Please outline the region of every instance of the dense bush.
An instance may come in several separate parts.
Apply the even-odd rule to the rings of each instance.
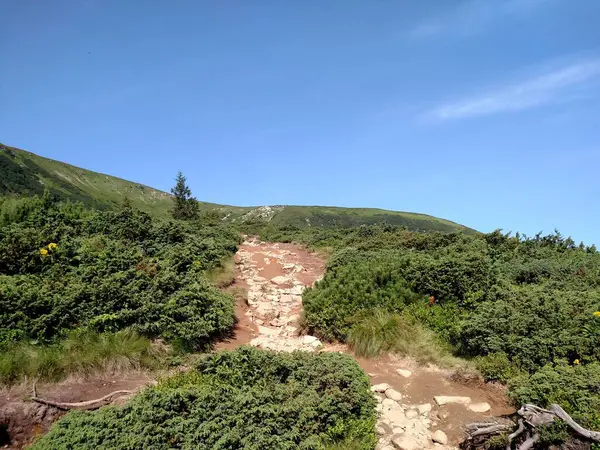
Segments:
[[[401,260],[396,261],[392,259],[381,262],[368,259],[362,259],[352,264],[330,267],[326,277],[313,289],[309,289],[304,293],[303,302],[309,328],[320,336],[329,339],[345,340],[348,332],[362,312],[380,308],[393,312],[401,312],[407,304],[422,300],[422,297],[411,290],[408,283],[402,276],[403,268],[406,264]]]
[[[186,347],[197,348],[206,344],[214,337],[230,329],[234,320],[232,299],[215,288],[204,277],[205,272],[215,268],[236,250],[238,235],[219,226],[195,228],[194,224],[154,220],[146,214],[128,207],[115,211],[91,211],[70,203],[56,203],[45,197],[4,201],[0,208],[0,345],[23,340],[50,343],[70,329],[84,327],[100,332],[121,330],[128,327],[148,337],[161,337]]]
[[[123,407],[106,407],[96,412],[73,412],[55,424],[49,433],[34,444],[33,449],[103,448],[120,449],[162,449],[166,448],[205,449],[321,449],[337,443],[352,444],[355,449],[374,449],[376,442],[374,431],[374,400],[369,389],[369,380],[351,357],[336,353],[309,353],[280,354],[243,347],[235,351],[209,355],[193,370],[165,380],[156,387],[147,389]]]

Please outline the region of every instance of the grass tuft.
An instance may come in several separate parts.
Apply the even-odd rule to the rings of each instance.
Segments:
[[[444,367],[454,366],[459,363],[458,359],[451,356],[450,352],[439,342],[434,333],[419,324],[410,322],[400,315],[388,312],[382,309],[375,309],[360,317],[349,332],[347,342],[357,356],[370,358],[379,356],[385,353],[393,353],[403,356],[409,356],[421,363],[432,363]]]
[[[231,257],[224,259],[219,266],[211,270],[207,273],[207,277],[216,287],[221,288],[225,288],[231,286],[235,281],[235,263],[234,258],[232,255]]]
[[[114,333],[100,333],[81,329],[70,332],[66,339],[58,343],[47,346],[34,345],[30,343],[21,343],[0,352],[0,383],[5,385],[14,383],[27,378],[34,378],[47,381],[57,381],[71,375],[87,376],[97,372],[106,372],[110,373],[156,367],[161,357],[166,355],[167,349],[153,343],[148,339],[130,330],[124,330]]]

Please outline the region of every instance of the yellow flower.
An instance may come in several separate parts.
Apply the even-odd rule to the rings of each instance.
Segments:
[[[46,248],[42,248],[41,250],[40,248],[40,252],[41,256],[47,256],[48,254],[48,250]]]
[[[48,245],[48,249],[52,251],[53,250],[57,248],[58,246],[59,245],[55,243],[51,243],[49,244]]]
[[[580,363],[579,359],[575,359],[574,362],[575,365],[579,365]]]
[[[597,311],[592,314],[596,317],[600,317],[600,311]]]

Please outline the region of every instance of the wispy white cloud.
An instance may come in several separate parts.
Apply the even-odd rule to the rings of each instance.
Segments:
[[[472,97],[441,105],[432,109],[425,114],[426,117],[441,120],[459,119],[528,109],[565,100],[568,97],[573,95],[572,89],[600,76],[600,59],[595,59],[574,63],[550,70],[529,79],[497,88]]]
[[[428,19],[409,30],[408,36],[415,39],[429,38],[438,35],[445,35],[466,36],[481,33],[496,22],[503,21],[511,17],[517,17],[525,15],[547,3],[551,0],[504,0],[500,1],[480,0],[463,0],[454,9]]]

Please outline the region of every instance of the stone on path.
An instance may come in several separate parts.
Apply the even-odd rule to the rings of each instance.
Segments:
[[[386,397],[393,400],[398,401],[402,400],[403,397],[401,393],[391,388],[388,388],[385,392]]]
[[[401,427],[406,427],[407,423],[409,422],[404,412],[401,407],[397,409],[388,410],[384,410],[383,415],[385,419],[396,426]]]
[[[404,433],[402,434],[398,434],[393,436],[391,441],[395,448],[399,450],[414,450],[421,449],[422,447],[417,440],[413,437]]]
[[[455,403],[467,405],[471,403],[471,399],[470,397],[462,396],[434,396],[434,399],[439,406],[445,405],[446,404]]]
[[[281,285],[285,284],[289,282],[287,278],[283,276],[277,276],[273,278],[272,277],[271,282],[277,285]]]
[[[371,386],[371,391],[380,393],[384,393],[387,389],[391,389],[390,388],[389,384],[385,383],[380,383],[382,384],[379,384]]]
[[[297,322],[299,321],[301,317],[300,314],[293,314],[289,316],[287,320],[289,322],[287,323]]]
[[[481,413],[488,412],[491,408],[491,406],[486,402],[483,402],[479,403],[469,404],[468,409],[474,412]]]
[[[396,372],[403,377],[407,378],[411,376],[412,374],[412,372],[408,370],[404,369],[397,369]]]
[[[446,434],[442,431],[441,430],[437,430],[432,434],[431,438],[433,442],[436,442],[445,445],[448,443],[448,438]]]
[[[298,285],[288,290],[289,293],[293,295],[299,295],[303,293],[304,287],[303,285]]]
[[[390,410],[395,410],[402,409],[400,405],[395,401],[389,398],[385,398],[382,402],[383,406],[386,408]]]
[[[258,326],[258,330],[259,334],[267,336],[276,336],[280,334],[281,330],[279,329],[275,329],[263,326]]]
[[[413,409],[409,409],[405,414],[408,419],[415,419],[419,416],[419,412],[417,410]]]
[[[417,408],[420,414],[424,415],[430,412],[432,408],[432,405],[429,403],[425,404],[423,404],[418,406]]]
[[[302,343],[306,345],[310,345],[319,340],[316,337],[308,335],[305,335],[302,339]],[[320,345],[320,342],[319,343]]]

